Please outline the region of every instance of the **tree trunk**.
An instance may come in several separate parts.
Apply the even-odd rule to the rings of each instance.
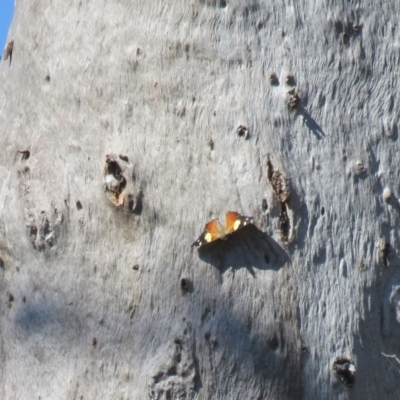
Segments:
[[[15,41],[10,55],[3,58],[0,70],[0,232],[1,356],[0,399],[400,399],[400,273],[398,269],[399,224],[398,99],[398,5],[396,1],[382,2],[301,1],[292,3],[249,0],[133,1],[65,1],[17,1],[9,38]],[[211,218],[224,220],[227,210],[254,217],[254,222],[212,243],[191,247]]]

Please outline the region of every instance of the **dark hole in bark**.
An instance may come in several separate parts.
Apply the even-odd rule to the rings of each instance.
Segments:
[[[268,204],[266,199],[263,199],[262,202],[262,206],[261,204],[263,211],[269,210],[268,209]]]
[[[188,293],[192,292],[193,288],[193,285],[191,281],[187,278],[182,278],[180,281],[180,287],[183,293]]]
[[[335,373],[340,379],[342,383],[349,387],[353,386],[355,382],[355,366],[353,361],[346,358],[341,357],[336,359],[334,363],[332,368]]]

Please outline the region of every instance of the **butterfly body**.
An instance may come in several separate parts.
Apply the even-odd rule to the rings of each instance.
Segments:
[[[247,225],[248,224],[253,224],[254,222],[253,218],[244,216],[236,212],[230,211],[226,213],[225,219],[226,219],[225,225],[221,225],[217,219],[213,219],[206,224],[203,232],[200,236],[192,245],[192,247],[196,246],[199,247],[206,244],[219,239],[226,239],[226,236]]]

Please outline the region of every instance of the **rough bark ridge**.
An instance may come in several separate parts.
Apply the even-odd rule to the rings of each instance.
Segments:
[[[0,66],[0,251],[1,339],[0,397],[4,399],[332,399],[399,398],[400,276],[398,265],[399,226],[398,99],[399,32],[397,2],[356,1],[284,2],[226,0],[54,2],[33,0],[17,2],[9,39],[15,39],[11,54]],[[255,223],[198,251],[189,249],[208,219],[222,216],[230,209],[254,217]]]

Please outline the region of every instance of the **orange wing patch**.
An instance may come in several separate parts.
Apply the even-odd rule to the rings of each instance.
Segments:
[[[217,219],[213,219],[205,225],[204,234],[205,232],[205,237],[206,242],[210,242],[217,239],[221,236],[220,233],[220,225]]]
[[[192,247],[197,246],[201,246],[205,244],[209,243],[221,237],[220,230],[220,225],[217,219],[213,219],[206,224],[203,232],[200,236],[192,245]]]
[[[236,212],[230,211],[226,213],[225,219],[226,221],[226,226],[220,226],[220,225],[217,219],[213,219],[206,224],[203,232],[200,236],[192,245],[192,247],[196,246],[199,247],[203,245],[211,242],[218,239],[225,239],[225,236],[232,233],[237,230],[249,224],[253,224],[254,222],[253,218],[244,216]]]
[[[237,228],[235,230],[235,225],[236,221],[238,221],[240,217],[240,213],[230,211],[226,213],[226,215],[225,220],[226,218],[225,234],[228,234],[236,230]]]

